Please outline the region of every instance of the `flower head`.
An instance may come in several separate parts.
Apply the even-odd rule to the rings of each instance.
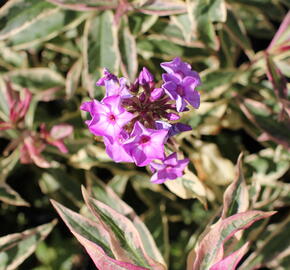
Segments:
[[[117,78],[114,74],[110,73],[108,69],[105,68],[103,72],[104,74],[104,76],[97,81],[96,85],[99,86],[105,86],[106,90],[106,97],[115,95],[119,95],[123,98],[131,97],[132,96],[129,91],[127,85],[126,86],[127,80],[124,78]]]
[[[176,101],[176,108],[178,112],[184,111],[186,107],[187,102],[195,108],[198,108],[200,104],[200,95],[195,89],[200,83],[200,78],[197,72],[191,70],[191,68],[189,64],[181,61],[181,59],[177,57],[173,61],[169,62],[165,62],[160,65],[167,73],[163,74],[162,76],[164,83],[162,86],[165,91],[171,99]]]
[[[127,153],[131,156],[137,166],[145,166],[149,164],[152,160],[157,159],[164,159],[164,141],[168,131],[166,130],[157,130],[146,128],[139,122],[137,121],[134,126],[133,130],[131,134],[131,138],[124,144],[124,148]]]
[[[114,138],[118,137],[123,127],[135,117],[134,115],[128,112],[122,107],[120,103],[121,98],[118,94],[113,96],[110,96],[103,99],[101,103],[96,100],[89,102],[83,103],[81,107],[82,110],[90,112],[92,119],[86,122],[90,130],[94,135],[99,136],[106,136],[113,144]]]
[[[154,81],[154,77],[153,76],[146,67],[143,67],[143,68],[139,75],[138,80],[140,85],[145,85],[150,83]]]
[[[185,168],[189,162],[189,159],[177,160],[177,153],[173,153],[167,157],[163,160],[163,164],[155,163],[157,162],[152,162],[150,165],[153,171],[155,172],[151,178],[151,182],[158,184],[164,183],[167,179],[172,180],[182,176]]]
[[[125,151],[124,147],[124,143],[129,139],[129,135],[126,131],[122,130],[119,135],[115,137],[114,141],[111,141],[105,137],[104,138],[104,143],[106,147],[106,152],[110,158],[112,158],[115,162],[119,163],[120,162],[134,162],[131,156]]]

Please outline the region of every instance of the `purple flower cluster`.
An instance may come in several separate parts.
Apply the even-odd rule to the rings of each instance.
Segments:
[[[86,121],[90,132],[96,136],[103,136],[107,154],[116,162],[132,162],[139,166],[145,166],[149,164],[154,174],[151,179],[152,182],[160,184],[167,180],[173,180],[181,176],[189,161],[188,159],[177,160],[177,152],[173,152],[173,136],[181,132],[191,130],[190,126],[180,123],[175,123],[180,117],[178,113],[187,110],[187,104],[191,105],[195,108],[199,107],[200,99],[199,94],[195,89],[200,83],[200,78],[197,72],[193,71],[188,63],[182,62],[180,58],[175,58],[173,61],[162,63],[161,66],[166,72],[162,76],[164,82],[160,87],[156,87],[153,75],[144,67],[133,84],[128,84],[125,78],[118,78],[106,69],[104,71],[104,76],[96,82],[98,86],[105,86],[106,90],[106,94],[102,101],[93,100],[82,104],[80,109],[90,113],[91,119]],[[167,157],[165,151],[169,153]]]

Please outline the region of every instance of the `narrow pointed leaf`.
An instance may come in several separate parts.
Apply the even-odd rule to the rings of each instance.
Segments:
[[[81,1],[81,2],[77,0],[47,0],[47,1],[64,8],[81,11],[100,10],[116,8],[119,1],[115,0],[95,0],[97,1],[85,0]]]
[[[279,28],[267,49],[268,51],[273,49],[274,48],[280,47],[280,49],[286,48],[285,49],[285,50],[289,50],[290,44],[290,11],[288,11],[287,15],[286,15],[281,24]]]
[[[167,181],[164,183],[171,192],[175,194],[179,197],[183,199],[187,199],[196,198],[201,201],[205,206],[206,204],[206,191],[205,187],[202,182],[198,179],[196,175],[189,171],[187,171],[182,177],[178,178],[173,181]]]
[[[36,93],[40,90],[43,90],[51,88],[64,86],[64,78],[58,73],[48,68],[42,68],[38,67],[40,68],[30,68],[24,69],[14,70],[5,74],[5,77],[15,84],[16,84],[24,88],[28,88],[32,92]]]
[[[290,118],[290,102],[288,99],[288,93],[287,82],[286,77],[282,74],[281,70],[277,67],[272,58],[270,55],[266,54],[267,72],[267,76],[270,82],[272,83],[274,91],[277,97],[280,102],[281,106],[280,119],[282,120],[285,118]],[[290,29],[290,24],[289,27]]]
[[[269,265],[273,261],[281,260],[289,254],[289,250],[290,240],[288,236],[290,229],[290,214],[282,223],[275,224],[275,226],[267,238],[265,238],[261,245],[251,254],[241,266],[241,270],[246,270],[257,269],[263,266]],[[276,257],[280,257],[279,259]]]
[[[15,269],[28,257],[34,252],[38,243],[46,238],[56,224],[55,220],[51,222],[19,233],[7,235],[0,238],[0,269],[11,270]]]
[[[247,251],[249,247],[249,243],[245,243],[241,248],[229,255],[227,257],[213,265],[214,266],[211,266],[210,270],[236,270],[237,265],[240,261]]]
[[[115,258],[111,250],[110,236],[109,235],[102,225],[88,219],[80,215],[56,202],[52,200],[51,202],[58,213],[67,226],[74,235],[80,235],[90,241],[101,247],[104,252],[110,257]]]
[[[120,58],[118,50],[118,46],[117,29],[114,22],[114,16],[112,11],[104,11],[99,15],[87,20],[85,27],[83,41],[83,50],[84,70],[84,74],[85,85],[88,89],[89,93],[93,98],[95,90],[95,83],[98,77],[100,77],[102,71],[105,66],[108,69],[113,73],[118,73],[120,61]]]
[[[41,1],[41,3],[44,3],[50,7],[50,8],[39,14],[35,14],[36,16],[31,18],[31,21],[25,22],[17,29],[9,33],[9,36],[5,35],[7,44],[17,49],[29,48],[34,45],[40,42],[51,39],[55,37],[61,32],[75,27],[83,21],[88,15],[84,13],[67,10],[62,10],[49,3],[45,1]],[[26,8],[24,7],[22,12],[26,12]],[[29,14],[30,8],[34,8],[28,6],[29,10],[27,12]],[[25,14],[29,19],[30,15]],[[37,7],[39,5],[34,5]],[[16,15],[16,20],[18,17]],[[21,14],[18,15],[21,17]]]
[[[131,34],[130,29],[128,23],[128,19],[123,18],[123,23],[120,28],[119,31],[119,47],[121,59],[121,68],[124,75],[129,78],[131,82],[133,82],[136,76],[137,70],[138,68],[137,53],[135,37]]]
[[[116,269],[141,270],[146,268],[141,267],[125,262],[119,261],[114,259],[114,256],[111,250],[112,249],[110,235],[105,229],[102,223],[98,223],[90,220],[72,211],[58,203],[52,200],[51,202],[61,217],[72,233],[84,247],[94,262],[96,266],[100,269]]]
[[[271,140],[278,144],[282,144],[285,148],[290,149],[290,127],[289,123],[285,122],[277,121],[279,120],[274,118],[276,118],[274,113],[264,104],[254,100],[248,99],[243,99],[243,101],[239,101],[240,107],[247,118],[263,132],[263,136],[259,138],[262,140]]]
[[[223,197],[223,209],[222,213],[221,218],[224,219],[235,214],[247,211],[249,206],[249,194],[244,177],[242,169],[242,154],[240,154],[237,164],[236,169],[236,178],[229,186],[226,190]]]
[[[66,90],[66,94],[67,98],[71,98],[75,93],[78,87],[81,75],[81,72],[83,67],[83,63],[82,58],[79,58],[70,69],[67,74],[66,79],[66,84],[65,82]]]
[[[185,2],[178,0],[155,0],[151,1],[137,1],[133,2],[133,5],[136,10],[143,13],[148,14],[154,15],[165,16],[184,13],[186,12],[186,6]]]
[[[227,20],[224,24],[225,29],[236,43],[244,49],[246,54],[251,58],[253,56],[253,52],[251,44],[246,34],[243,26],[241,20],[240,22],[232,11],[228,10],[227,15]]]
[[[201,241],[196,250],[196,255],[194,264],[192,269],[197,270],[209,270],[211,266],[223,259],[224,253],[224,244],[238,231],[247,229],[249,227],[255,222],[261,219],[269,217],[276,212],[249,211],[241,213],[236,214],[223,220],[221,220],[213,226]]]
[[[111,270],[148,270],[148,268],[146,268],[134,265],[129,263],[116,260],[110,257],[97,245],[96,244],[77,233],[73,233],[78,240],[84,247],[92,259],[95,265],[98,269]]]
[[[160,262],[161,264],[165,264],[164,260],[157,247],[152,236],[146,226],[136,214],[134,210],[122,200],[116,194],[109,186],[105,186],[102,182],[95,178],[93,174],[89,173],[87,175],[87,179],[91,179],[92,184],[93,182],[92,191],[93,197],[100,201],[104,203],[124,216],[131,220],[138,232],[145,249],[149,256],[156,261]]]
[[[29,203],[22,199],[20,195],[8,185],[4,183],[1,183],[0,186],[0,200],[4,202],[5,203],[17,206],[29,206]]]
[[[218,50],[219,46],[219,44],[217,38],[215,34],[215,30],[212,22],[211,19],[209,11],[209,5],[211,4],[208,4],[203,1],[199,1],[199,3],[194,11],[194,18],[196,18],[197,22],[197,29],[199,37],[203,42],[206,46],[214,50]]]
[[[28,1],[24,0],[10,0],[1,8],[0,13],[0,40],[6,39],[20,32],[29,27],[34,23],[47,15],[51,11],[56,9],[55,6],[45,1],[32,0]]]
[[[106,229],[110,234],[113,244],[115,248],[113,251],[117,259],[122,259],[118,256],[124,256],[130,258],[132,263],[135,264],[152,269],[161,270],[165,269],[165,266],[155,261],[147,255],[138,232],[131,221],[127,218],[101,202],[89,197],[87,193],[83,187],[83,195],[87,205],[98,220],[103,223],[106,227]],[[117,246],[119,243],[119,247]]]

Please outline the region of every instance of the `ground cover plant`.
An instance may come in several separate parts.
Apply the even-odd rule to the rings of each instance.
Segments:
[[[1,2],[0,15],[0,210],[1,215],[0,246],[0,269],[67,270],[103,269],[245,270],[290,269],[289,236],[290,222],[289,213],[290,191],[289,179],[290,147],[290,103],[289,99],[290,17],[288,0],[151,0],[110,0],[106,1],[90,0],[10,0]]]

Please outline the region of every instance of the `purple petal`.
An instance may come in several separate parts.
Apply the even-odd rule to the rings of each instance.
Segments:
[[[144,85],[149,84],[149,83],[154,81],[154,77],[153,76],[146,67],[143,67],[143,68],[139,75],[138,80],[140,85]]]

